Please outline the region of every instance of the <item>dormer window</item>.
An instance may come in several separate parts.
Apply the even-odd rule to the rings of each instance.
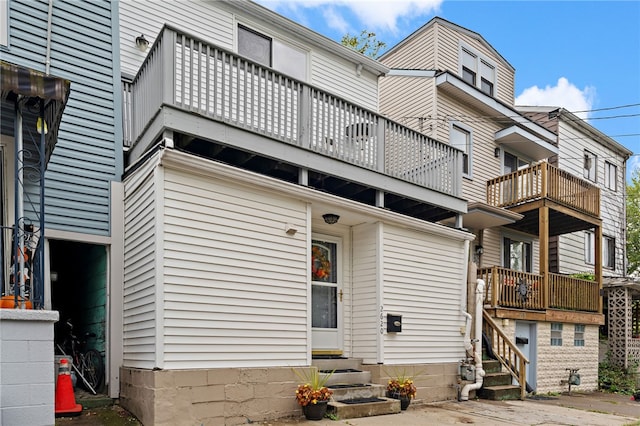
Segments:
[[[474,52],[469,48],[461,46],[460,50],[461,60],[461,75],[463,80],[469,84],[479,89],[484,93],[490,96],[494,96],[494,90],[496,79],[496,67],[487,59],[480,57],[480,55]]]

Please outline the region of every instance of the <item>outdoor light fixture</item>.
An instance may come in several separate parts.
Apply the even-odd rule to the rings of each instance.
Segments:
[[[135,41],[137,46],[139,50],[144,51],[142,52],[146,51],[149,45],[149,41],[145,38],[143,34],[139,35],[141,36],[136,37]]]
[[[494,156],[495,158],[499,158],[500,156],[500,147],[496,147],[494,150]]]
[[[322,216],[326,224],[333,224],[337,223],[340,217],[339,215],[330,213],[327,213]]]
[[[483,246],[481,245],[476,245],[475,247],[475,251],[478,256],[483,254]]]

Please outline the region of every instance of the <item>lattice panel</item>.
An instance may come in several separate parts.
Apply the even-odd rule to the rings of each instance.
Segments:
[[[628,344],[631,337],[632,313],[632,301],[631,296],[628,290],[624,288],[611,288],[608,293],[608,314],[609,346],[611,361],[621,366],[628,367]]]

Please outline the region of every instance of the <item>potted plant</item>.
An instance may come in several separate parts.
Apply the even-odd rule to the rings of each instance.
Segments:
[[[402,371],[391,374],[386,387],[387,393],[387,397],[399,399],[401,403],[401,409],[406,411],[412,399],[416,397],[417,389],[414,383],[414,375],[408,375],[404,369]]]
[[[296,399],[298,403],[302,408],[305,416],[308,420],[321,420],[326,413],[328,403],[334,391],[325,386],[328,380],[335,370],[328,373],[319,371],[317,368],[313,367],[306,370],[293,370],[295,374],[299,377],[302,383],[296,388]]]

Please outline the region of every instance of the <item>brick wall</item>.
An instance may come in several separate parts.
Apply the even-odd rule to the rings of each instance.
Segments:
[[[19,426],[28,425],[32,426],[53,425],[55,421],[55,385],[54,362],[54,324],[58,319],[58,312],[34,310],[0,309],[0,424],[4,426]]]

